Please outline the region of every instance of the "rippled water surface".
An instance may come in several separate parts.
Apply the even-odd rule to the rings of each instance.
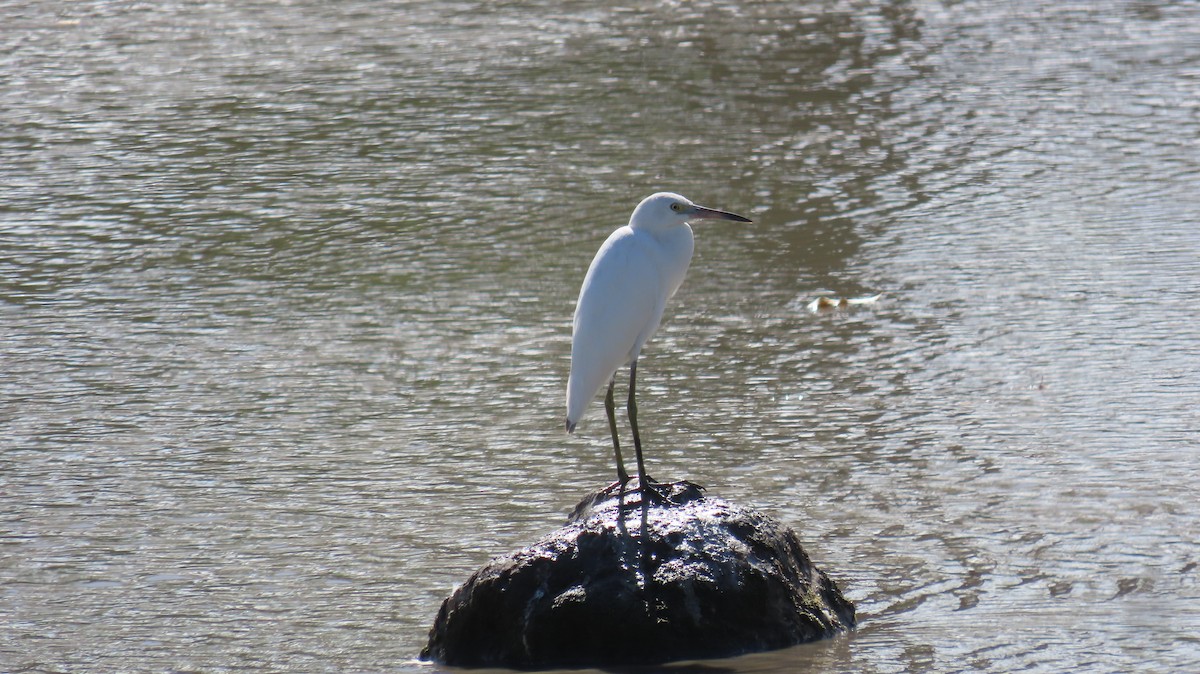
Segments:
[[[414,660],[441,600],[477,566],[554,528],[582,495],[612,479],[607,433],[598,402],[573,437],[560,431],[574,296],[595,248],[645,194],[664,188],[755,218],[754,225],[699,224],[693,269],[640,363],[641,422],[654,474],[705,483],[712,493],[765,509],[793,527],[860,610],[860,629],[831,641],[705,665],[735,672],[1186,671],[1200,669],[1200,455],[1200,6],[1193,2],[969,2],[428,3],[296,2],[0,3],[0,623],[0,671],[431,671]],[[882,294],[877,304],[814,314],[805,307],[814,297]]]

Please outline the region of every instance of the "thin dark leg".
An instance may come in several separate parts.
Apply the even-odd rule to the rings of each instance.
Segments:
[[[619,481],[622,487],[628,482],[630,478],[623,464],[623,460],[619,444],[617,424],[615,414],[615,407],[613,393],[615,379],[615,375],[610,381],[605,399],[605,408],[609,423],[614,449]],[[635,440],[637,438],[635,429]]]
[[[646,473],[637,422],[637,410],[635,400],[635,385],[637,360],[635,359],[631,362],[628,400],[627,405],[627,412],[634,440],[638,474],[640,487],[645,489],[651,482]]]
[[[637,464],[639,483],[638,489],[643,497],[643,531],[646,531],[646,511],[647,499],[663,504],[675,504],[670,495],[670,486],[657,482],[647,474],[645,469],[641,444],[637,423],[637,411],[635,399],[636,359],[630,365],[629,397],[627,404],[627,412],[633,434]]]

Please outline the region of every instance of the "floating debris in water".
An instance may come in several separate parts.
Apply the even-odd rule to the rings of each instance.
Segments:
[[[817,297],[807,305],[807,309],[813,313],[828,311],[862,305],[868,305],[876,303],[884,294],[880,293],[873,296],[856,298],[843,298],[824,296]]]

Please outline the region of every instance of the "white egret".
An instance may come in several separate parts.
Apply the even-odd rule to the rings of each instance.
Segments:
[[[607,381],[605,404],[615,454],[619,484],[623,486],[630,478],[622,460],[613,400],[613,390],[617,369],[628,363],[630,370],[627,411],[635,448],[639,489],[653,486],[644,467],[635,400],[635,382],[639,353],[659,326],[667,300],[674,295],[684,279],[693,254],[693,235],[688,220],[713,219],[752,222],[743,216],[698,206],[676,193],[660,192],[643,199],[635,209],[627,225],[614,230],[596,253],[583,282],[574,315],[571,365],[567,391],[566,431],[573,432],[588,405]]]

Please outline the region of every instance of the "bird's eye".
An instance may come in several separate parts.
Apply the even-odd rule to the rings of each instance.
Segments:
[[[673,202],[670,207],[672,211],[678,212],[682,212],[683,208],[682,204],[678,202]]]

